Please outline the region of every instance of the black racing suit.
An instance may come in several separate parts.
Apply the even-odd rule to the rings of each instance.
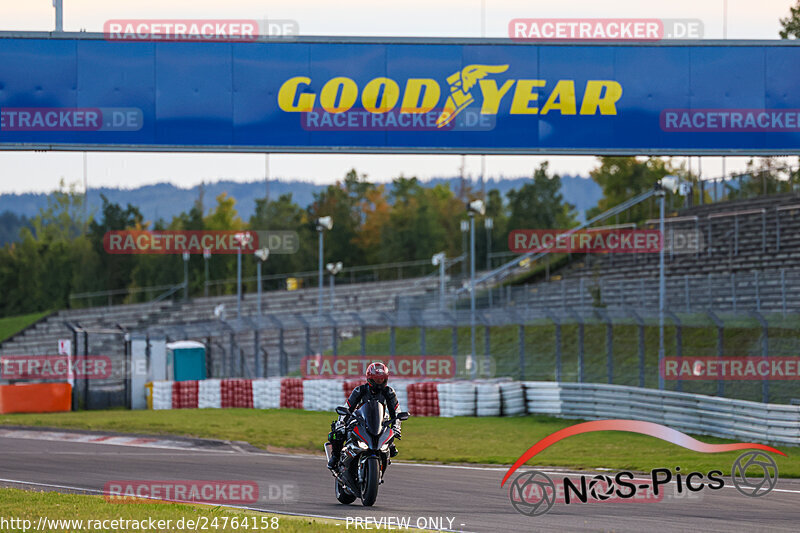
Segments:
[[[391,419],[394,419],[399,409],[399,403],[395,392],[391,387],[387,386],[377,391],[373,391],[369,385],[365,383],[357,387],[353,390],[346,403],[347,409],[352,413],[361,406],[364,402],[375,399],[381,402],[388,411]],[[343,447],[346,436],[344,425],[338,420],[331,423],[331,433],[329,433],[329,441],[332,446],[332,451],[334,456],[338,457]],[[399,430],[399,420],[394,423]],[[393,449],[393,455],[396,455],[396,449]]]

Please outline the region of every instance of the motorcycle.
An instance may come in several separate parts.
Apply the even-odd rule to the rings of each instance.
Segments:
[[[383,478],[389,462],[389,449],[395,437],[395,433],[392,427],[396,421],[391,419],[387,420],[384,405],[377,400],[369,400],[352,414],[345,407],[337,407],[336,413],[345,417],[346,439],[340,455],[339,463],[333,472],[335,496],[340,503],[349,504],[360,498],[364,506],[372,506],[377,498],[378,486],[383,483]],[[403,421],[409,418],[409,412],[396,413],[396,419]],[[327,441],[324,446],[327,458],[330,459],[331,444]]]

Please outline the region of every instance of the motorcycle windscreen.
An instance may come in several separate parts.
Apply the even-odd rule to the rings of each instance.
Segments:
[[[371,400],[366,402],[359,408],[359,412],[364,420],[368,432],[374,436],[378,436],[383,430],[382,425],[384,418],[384,407],[378,400]]]

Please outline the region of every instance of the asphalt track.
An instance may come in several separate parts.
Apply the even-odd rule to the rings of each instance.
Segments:
[[[262,499],[248,507],[282,513],[340,518],[342,530],[356,530],[346,517],[401,517],[409,519],[411,524],[430,525],[429,517],[440,517],[446,529],[451,518],[453,531],[702,531],[712,532],[755,531],[797,531],[800,520],[800,480],[779,480],[775,490],[761,498],[745,497],[729,486],[716,491],[704,490],[694,499],[666,499],[660,502],[645,502],[570,504],[557,503],[545,516],[529,517],[514,511],[508,497],[508,487],[499,487],[506,468],[446,466],[396,463],[389,468],[374,507],[366,508],[357,503],[347,506],[339,504],[333,496],[332,479],[325,467],[324,458],[315,456],[270,454],[237,444],[176,440],[176,446],[148,447],[32,438],[28,431],[23,439],[7,429],[0,438],[0,485],[70,492],[100,493],[107,482],[114,480],[252,480],[259,483]]]

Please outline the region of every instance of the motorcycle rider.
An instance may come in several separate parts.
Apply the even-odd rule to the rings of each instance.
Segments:
[[[365,374],[366,382],[353,390],[346,403],[346,407],[351,414],[363,403],[372,399],[376,399],[381,402],[388,411],[391,419],[394,419],[399,409],[399,403],[395,392],[388,384],[389,371],[386,365],[380,362],[373,362],[368,367]],[[342,417],[331,423],[331,431],[328,437],[332,447],[328,468],[333,470],[338,463],[340,454],[346,438],[346,430]],[[393,428],[396,439],[401,439],[400,421],[396,419]],[[394,457],[399,454],[393,443],[390,447],[390,457]]]

